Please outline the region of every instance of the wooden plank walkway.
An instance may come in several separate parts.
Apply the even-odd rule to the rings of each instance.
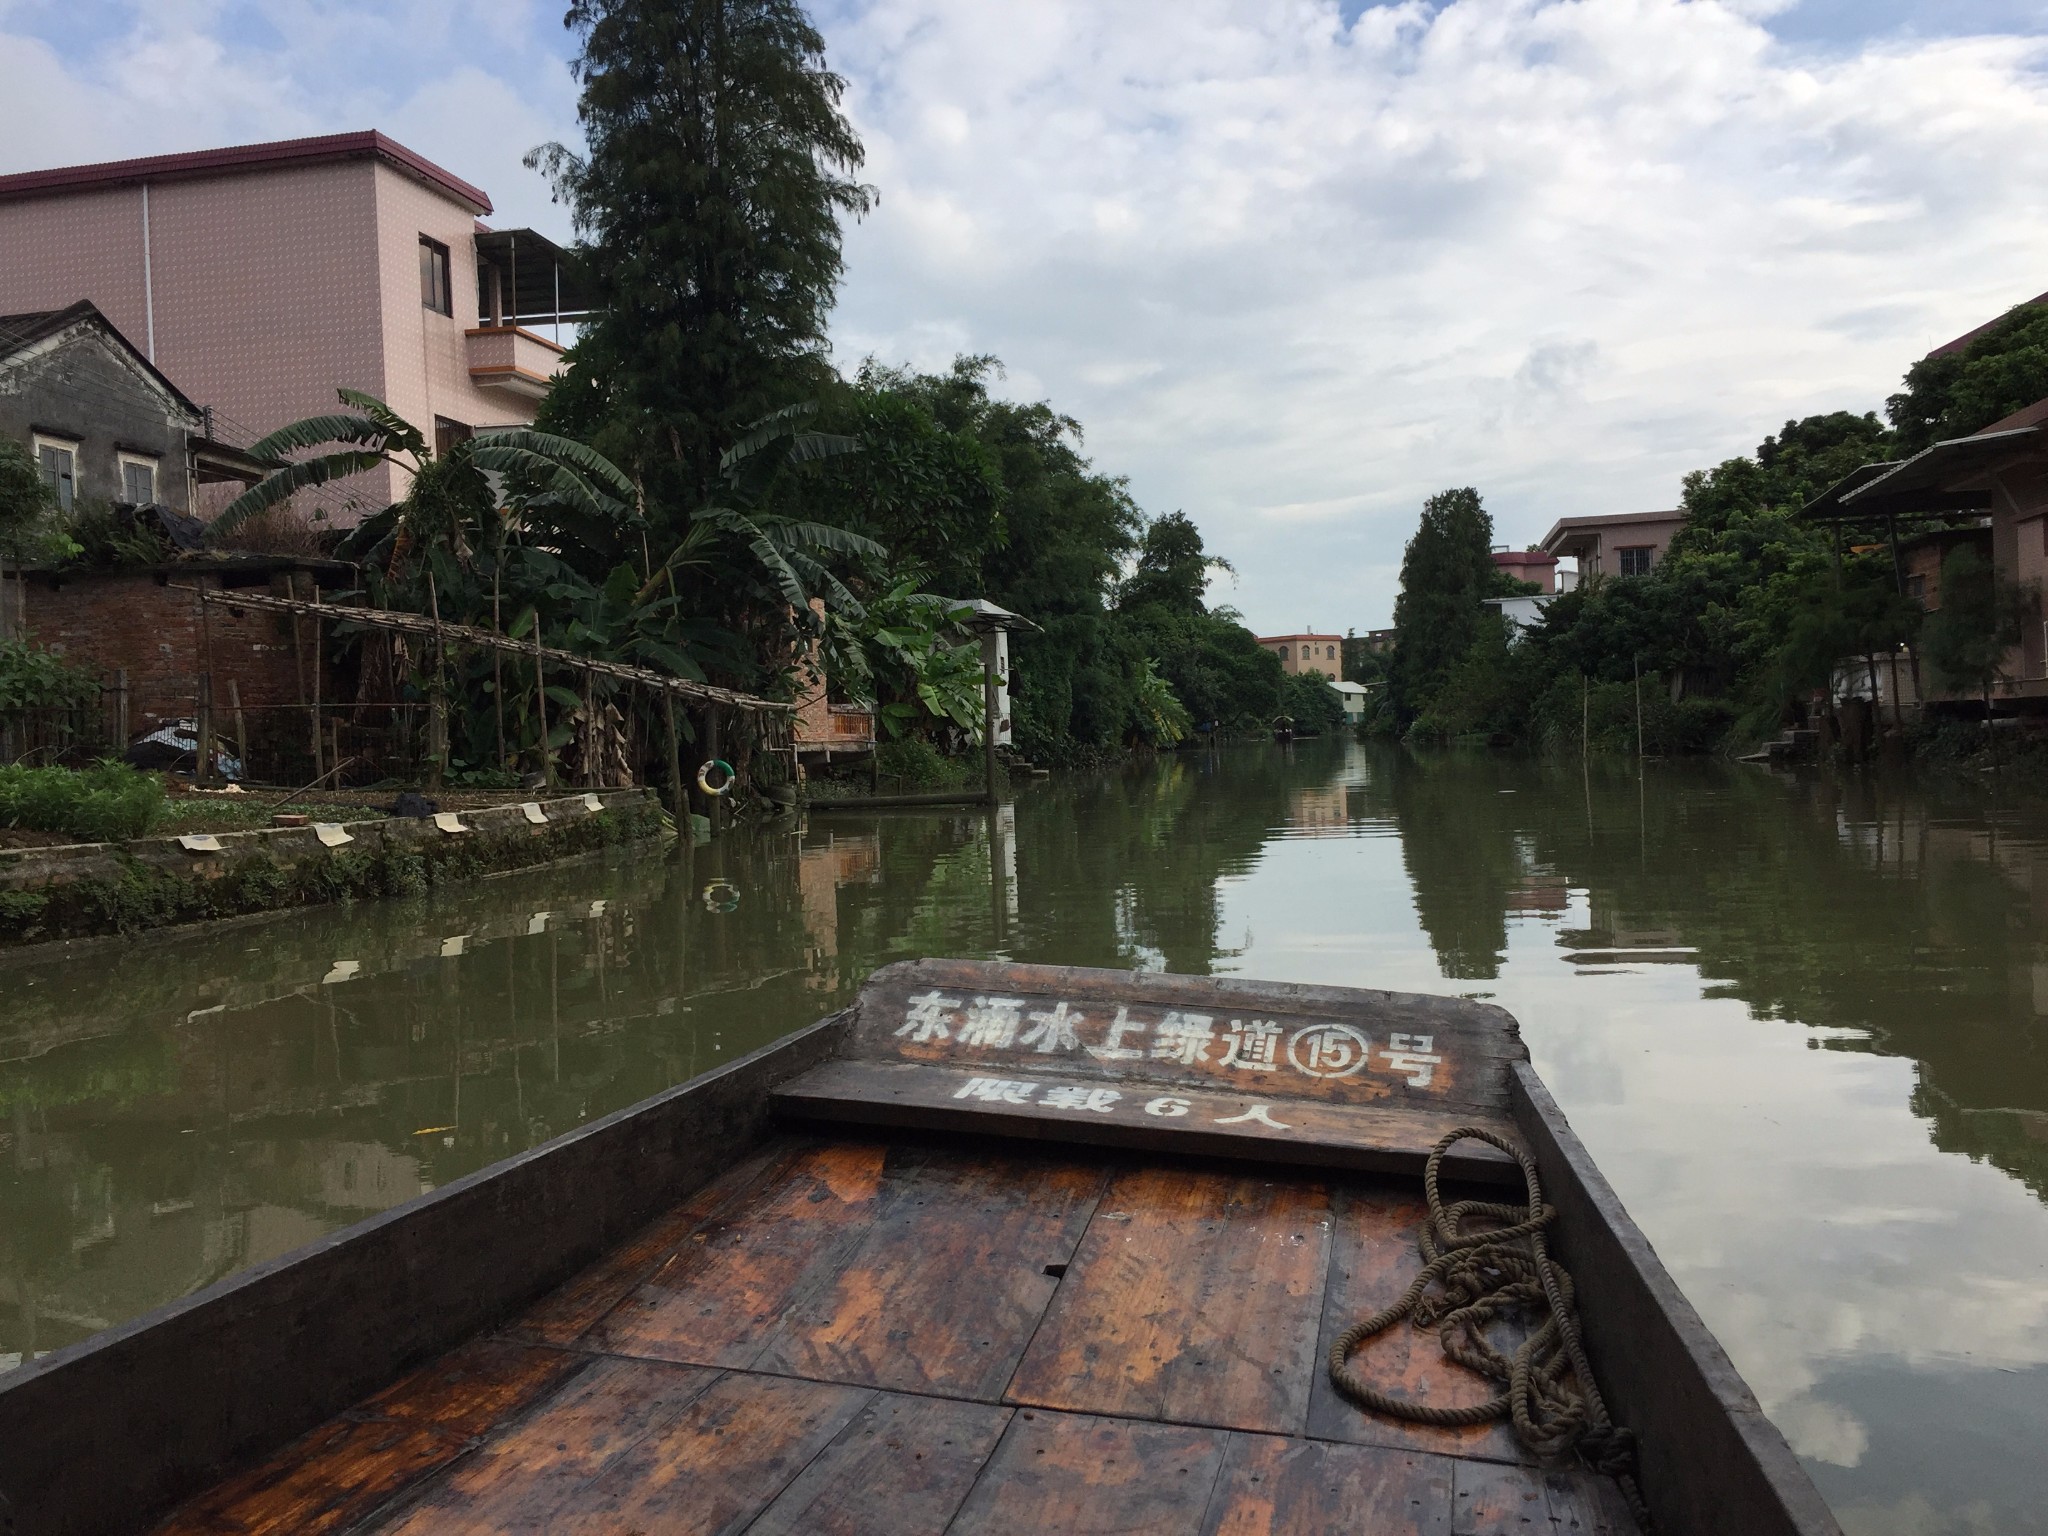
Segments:
[[[1336,1328],[1398,1293],[1415,1271],[1421,1195],[1411,1180],[1077,1155],[1067,1148],[967,1147],[914,1134],[777,1137],[495,1335],[469,1343],[184,1506],[159,1529],[165,1533],[634,1531],[915,1536],[1116,1532],[1227,1536],[1331,1531],[1572,1536],[1634,1529],[1604,1478],[1530,1466],[1501,1430],[1431,1430],[1369,1416],[1329,1392],[1321,1356]],[[1442,1360],[1434,1341],[1396,1333],[1367,1351],[1376,1379],[1433,1402],[1471,1401],[1481,1386]]]

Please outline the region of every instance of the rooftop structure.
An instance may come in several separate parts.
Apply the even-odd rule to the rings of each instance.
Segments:
[[[555,246],[530,230],[491,230],[476,220],[492,210],[486,193],[378,132],[359,132],[0,175],[0,312],[59,310],[88,299],[155,368],[172,378],[207,413],[207,436],[243,445],[289,421],[335,409],[337,387],[352,387],[379,397],[444,445],[478,427],[529,422],[563,363],[561,346],[529,327],[578,319],[584,301]],[[326,499],[337,521],[381,505],[403,490],[397,470],[378,469],[340,484]]]
[[[1672,540],[1687,518],[1682,509],[1632,514],[1614,514],[1567,517],[1556,522],[1538,547],[1544,554],[1577,559],[1580,579],[1600,575],[1647,575],[1661,561]]]
[[[1495,565],[1515,579],[1535,583],[1542,593],[1548,594],[1557,590],[1555,575],[1559,561],[1557,555],[1537,550],[1495,549],[1491,556]]]

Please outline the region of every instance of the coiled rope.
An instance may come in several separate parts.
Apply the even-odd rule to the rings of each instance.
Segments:
[[[1486,1129],[1464,1126],[1441,1138],[1432,1149],[1423,1176],[1429,1215],[1419,1237],[1425,1267],[1397,1302],[1342,1332],[1332,1346],[1328,1369],[1342,1394],[1367,1409],[1417,1423],[1459,1428],[1508,1418],[1519,1441],[1543,1461],[1554,1461],[1575,1450],[1589,1468],[1615,1478],[1643,1532],[1652,1528],[1635,1473],[1635,1449],[1632,1432],[1612,1424],[1583,1347],[1570,1275],[1546,1250],[1544,1231],[1556,1212],[1542,1201],[1538,1170],[1523,1149]],[[1349,1363],[1360,1346],[1406,1316],[1418,1330],[1436,1327],[1445,1356],[1507,1389],[1487,1402],[1464,1407],[1437,1407],[1391,1396],[1366,1381]],[[1439,1170],[1448,1148],[1465,1139],[1482,1140],[1517,1159],[1528,1196],[1523,1206],[1466,1200],[1445,1206],[1439,1192]],[[1484,1337],[1489,1323],[1519,1308],[1546,1307],[1547,1320],[1509,1357]],[[1467,1232],[1464,1224],[1475,1218],[1497,1224]]]

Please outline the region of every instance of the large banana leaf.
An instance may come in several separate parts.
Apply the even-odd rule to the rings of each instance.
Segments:
[[[285,465],[233,500],[207,527],[208,542],[218,539],[240,524],[287,499],[297,491],[372,469],[388,461],[385,454],[367,449],[333,454]]]
[[[607,458],[587,446],[572,439],[527,428],[503,428],[478,432],[471,440],[472,449],[508,447],[571,466],[586,478],[599,480],[619,501],[631,504],[636,498],[636,489],[630,478]]]

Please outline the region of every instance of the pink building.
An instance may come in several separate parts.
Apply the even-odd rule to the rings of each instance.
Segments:
[[[1559,519],[1539,546],[1543,554],[1577,559],[1578,578],[1648,575],[1662,560],[1672,540],[1687,519],[1683,509],[1633,514],[1589,515]]]
[[[488,195],[379,133],[362,132],[0,176],[0,313],[62,309],[83,298],[92,301],[150,361],[210,413],[212,438],[243,445],[289,421],[338,408],[336,388],[346,386],[377,395],[441,446],[477,427],[528,423],[563,364],[561,346],[528,328],[581,318],[560,249],[530,230],[492,231],[477,218],[492,211]],[[403,491],[396,471],[378,470],[327,489],[322,506],[341,522],[382,506]]]
[[[1292,675],[1318,672],[1334,680],[1342,675],[1342,636],[1334,634],[1301,633],[1258,638],[1258,645],[1278,655],[1285,674]]]
[[[1496,566],[1515,579],[1536,584],[1543,595],[1556,592],[1555,571],[1559,562],[1557,556],[1534,550],[1495,549],[1492,553],[1492,559]]]

